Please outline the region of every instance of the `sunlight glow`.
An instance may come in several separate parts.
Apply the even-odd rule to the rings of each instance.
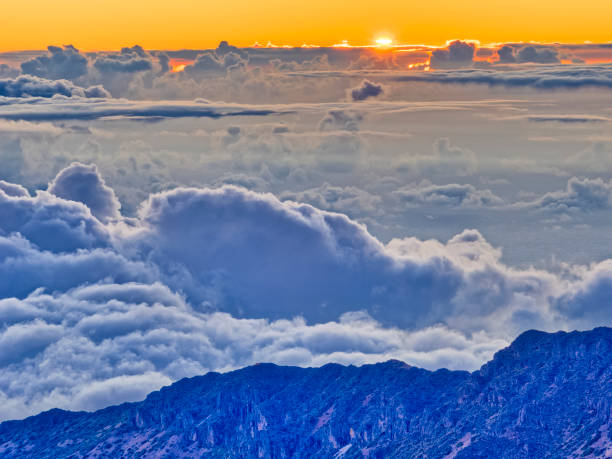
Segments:
[[[391,38],[385,37],[380,37],[375,40],[376,45],[380,47],[388,47],[392,45],[393,41]]]

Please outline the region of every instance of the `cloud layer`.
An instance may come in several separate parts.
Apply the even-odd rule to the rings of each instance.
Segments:
[[[396,239],[385,245],[369,234],[367,229],[344,215],[232,186],[211,189],[181,188],[153,194],[141,205],[137,218],[122,218],[113,192],[94,167],[76,163],[61,171],[46,190],[32,195],[20,185],[0,182],[0,210],[5,217],[0,223],[0,350],[2,418],[18,417],[56,406],[77,409],[94,409],[121,401],[139,399],[147,392],[182,377],[213,370],[225,370],[265,360],[284,364],[317,365],[331,360],[354,364],[396,357],[424,367],[475,368],[518,332],[533,327],[550,329],[610,324],[612,316],[605,302],[612,284],[610,261],[560,274],[531,269],[513,269],[501,263],[501,251],[491,246],[476,230],[466,230],[445,243],[434,240]],[[460,200],[470,205],[483,205],[495,198],[468,187],[440,187],[424,184],[403,196],[411,199]],[[580,188],[574,181],[568,187],[569,194]]]

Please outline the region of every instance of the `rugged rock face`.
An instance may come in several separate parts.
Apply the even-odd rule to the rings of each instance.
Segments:
[[[443,371],[430,372],[395,361],[359,367],[334,365],[306,369],[262,364],[225,374],[214,373],[183,380],[150,395],[142,402],[115,406],[92,413],[78,413],[54,410],[20,421],[9,421],[0,425],[0,456],[24,458],[97,457],[259,457],[267,458],[322,457],[346,458],[419,457],[437,458],[612,457],[612,328],[599,328],[592,331],[550,334],[534,331],[525,332],[509,347],[497,353],[493,360],[474,373]]]

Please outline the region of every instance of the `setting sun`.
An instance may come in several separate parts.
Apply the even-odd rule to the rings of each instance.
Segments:
[[[391,38],[385,37],[380,37],[375,40],[376,45],[380,47],[387,47],[392,45],[393,41]]]

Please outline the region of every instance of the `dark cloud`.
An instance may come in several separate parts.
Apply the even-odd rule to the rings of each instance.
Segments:
[[[126,58],[122,55],[108,55],[110,56],[99,57],[93,64],[95,68],[101,72],[107,72],[130,73],[146,71],[152,69],[152,64],[149,59],[143,58],[130,57]]]
[[[62,79],[75,80],[85,75],[88,71],[88,59],[82,54],[73,45],[67,45],[62,48],[55,46],[48,46],[48,54],[25,61],[20,65],[23,73],[37,76],[48,79]]]
[[[163,75],[171,70],[170,61],[170,57],[165,53],[158,53],[157,57],[160,67],[159,75]]]
[[[105,104],[99,103],[95,104],[68,102],[62,107],[61,102],[53,106],[39,105],[24,106],[16,105],[10,110],[0,111],[0,119],[39,121],[79,120],[92,120],[113,117],[122,117],[129,119],[144,120],[148,119],[153,121],[165,118],[214,118],[249,116],[261,117],[275,115],[289,112],[278,112],[272,109],[257,109],[228,105],[216,105],[205,103],[190,102],[180,103],[150,103],[128,102],[123,101]],[[50,82],[45,80],[32,82],[26,80],[22,85],[18,84],[20,79],[26,77],[20,77],[16,83],[11,80],[7,83],[16,86],[16,90],[8,86],[9,93],[27,95],[31,92],[38,92],[39,96],[45,93],[48,98],[54,95],[49,92],[57,86],[62,92],[65,88],[61,80]],[[75,95],[84,94],[80,88],[74,88]],[[2,95],[4,81],[0,79],[0,95]],[[39,85],[43,88],[38,91]]]
[[[561,61],[557,50],[552,48],[548,48],[529,46],[525,46],[516,52],[516,61],[520,63],[540,63],[545,64],[558,63]]]
[[[429,72],[420,72],[388,77],[394,81],[451,84],[485,84],[491,86],[524,87],[530,87],[538,89],[572,89],[586,87],[612,88],[612,67],[607,65],[591,66],[573,65],[575,66],[552,66],[543,68],[516,70],[492,70],[478,69]]]
[[[534,45],[520,46],[507,44],[498,49],[497,53],[499,59],[499,63],[509,64],[510,63],[528,63],[551,64],[560,63],[561,61],[558,49],[548,46]]]
[[[434,50],[431,54],[430,63],[430,68],[443,69],[472,66],[475,50],[475,44],[457,40],[450,43],[447,48]]]
[[[101,98],[110,97],[109,93],[100,86],[94,86],[87,88],[80,87],[67,80],[50,80],[33,76],[23,75],[13,79],[6,79],[0,80],[0,96],[9,97],[40,97],[49,98],[58,95],[68,97],[74,96],[92,98]]]
[[[526,118],[532,122],[554,122],[568,124],[572,124],[579,123],[577,124],[588,123],[598,123],[607,122],[611,120],[605,117],[584,115],[583,116],[577,115],[531,115]]]
[[[229,44],[226,40],[220,42],[215,51],[218,56],[223,56],[232,53],[237,55],[244,59],[248,59],[249,54],[246,49],[237,47]]]
[[[497,53],[498,55],[498,59],[500,63],[516,63],[515,51],[514,47],[509,45],[505,45],[498,49]]]
[[[103,73],[136,73],[151,70],[153,67],[153,57],[146,52],[142,47],[137,45],[132,47],[123,47],[119,53],[107,53],[99,56],[94,60],[93,65],[97,70]]]
[[[318,128],[320,131],[337,130],[351,131],[353,132],[358,131],[360,125],[363,120],[363,115],[355,111],[335,109],[333,110],[329,110],[325,116],[319,123]]]
[[[368,80],[363,80],[360,85],[350,90],[350,94],[353,101],[362,101],[372,97],[376,97],[383,93],[383,85],[375,83]]]

